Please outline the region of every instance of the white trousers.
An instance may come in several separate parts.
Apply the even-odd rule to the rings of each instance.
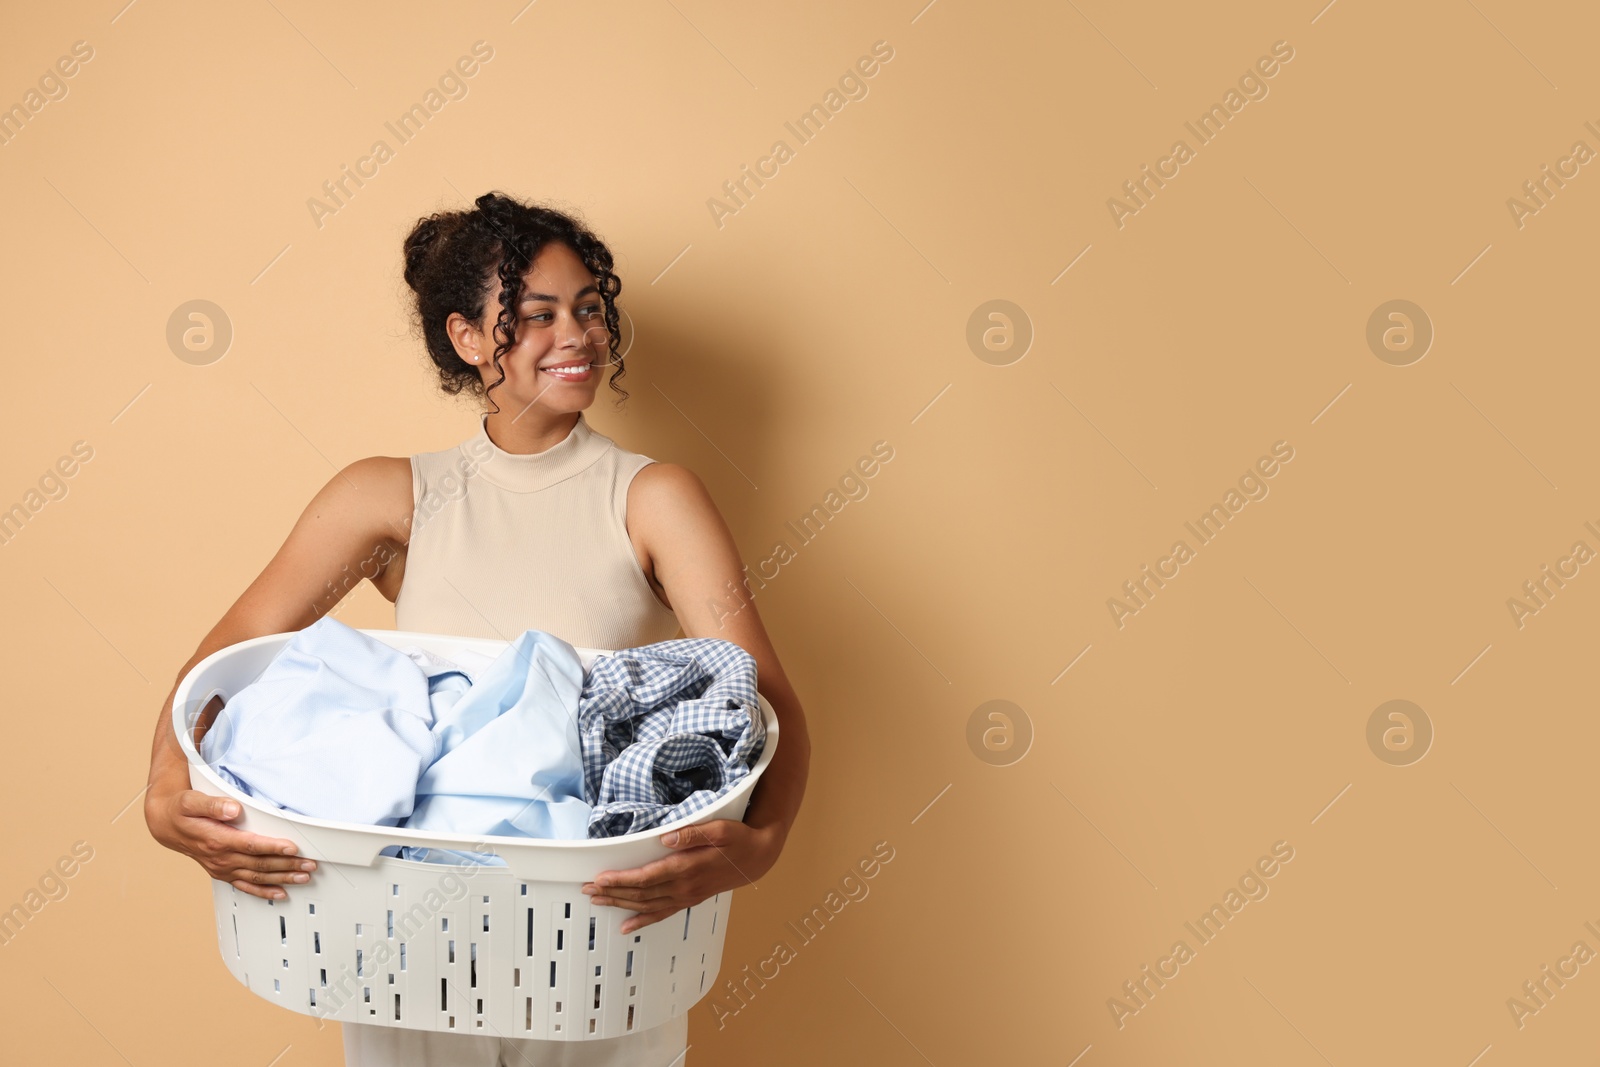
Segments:
[[[667,1023],[633,1034],[603,1039],[567,1041],[495,1037],[490,1035],[430,1031],[365,1024],[341,1024],[347,1067],[685,1067],[687,1046],[687,1014],[681,1014]]]

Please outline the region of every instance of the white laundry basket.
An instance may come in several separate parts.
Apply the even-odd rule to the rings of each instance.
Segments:
[[[614,838],[561,840],[440,834],[398,827],[365,826],[306,817],[262,803],[227,784],[200,758],[193,735],[201,695],[220,687],[225,701],[258,677],[294,633],[281,633],[242,641],[203,658],[180,682],[173,699],[173,724],[189,762],[192,788],[239,802],[242,814],[230,824],[254,833],[294,840],[302,856],[318,862],[309,882],[283,885],[286,900],[266,900],[211,879],[219,947],[229,971],[257,995],[290,1010],[339,1022],[520,1038],[579,1040],[610,1038],[659,1025],[690,1009],[716,982],[733,894],[729,890],[628,935],[619,930],[633,910],[591,903],[580,887],[601,871],[635,868],[674,851],[658,841],[666,830],[714,819],[742,819],[750,796],[777,745],[777,720],[769,702],[759,697],[767,738],[752,772],[706,810],[647,831]],[[361,629],[362,633],[396,648],[413,646],[447,657],[462,650],[497,655],[508,642],[395,630]],[[392,844],[495,853],[506,865],[428,863],[378,855]],[[577,649],[585,671],[610,650]]]

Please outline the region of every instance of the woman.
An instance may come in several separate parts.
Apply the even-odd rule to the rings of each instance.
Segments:
[[[438,213],[420,221],[405,240],[406,272],[423,338],[448,395],[467,390],[494,403],[462,446],[408,458],[372,457],[349,464],[319,490],[274,558],[200,644],[177,678],[213,651],[252,637],[299,630],[321,617],[348,591],[350,574],[366,575],[396,607],[396,629],[509,639],[528,628],[546,630],[577,646],[624,649],[674,637],[718,637],[737,643],[756,659],[759,689],[779,715],[782,741],[753,793],[744,821],[714,820],[661,839],[674,853],[634,870],[603,872],[585,888],[595,903],[631,910],[621,930],[630,932],[762,876],[775,864],[802,801],[810,758],[804,715],[749,597],[736,544],[704,485],[689,469],[624,450],[590,428],[582,412],[593,403],[602,367],[612,365],[611,388],[623,373],[614,300],[621,287],[606,245],[567,214],[488,193],[468,212]],[[245,893],[283,900],[283,887],[313,878],[316,864],[295,857],[293,842],[235,830],[236,804],[188,788],[187,764],[170,727],[171,693],[156,726],[145,814],[153,837]],[[616,1039],[562,1042],[345,1025],[348,1065],[621,1065],[683,1067],[688,1017]]]

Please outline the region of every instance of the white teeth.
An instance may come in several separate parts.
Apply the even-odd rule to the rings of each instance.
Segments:
[[[580,374],[585,372],[589,369],[588,365],[579,365],[581,366],[542,368],[548,373],[557,374]]]

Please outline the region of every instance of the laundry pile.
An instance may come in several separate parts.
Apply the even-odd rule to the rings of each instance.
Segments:
[[[298,814],[335,821],[455,834],[573,839],[611,837],[647,830],[703,810],[746,777],[759,757],[766,737],[757,695],[755,660],[737,644],[716,638],[674,639],[602,655],[586,673],[574,647],[546,631],[526,630],[495,656],[463,651],[446,658],[411,645],[396,648],[326,616],[293,635],[256,679],[229,697],[200,743],[201,758],[239,791]],[[501,864],[501,857],[470,851],[393,845],[382,853],[425,862]],[[201,708],[220,690],[203,695]]]

